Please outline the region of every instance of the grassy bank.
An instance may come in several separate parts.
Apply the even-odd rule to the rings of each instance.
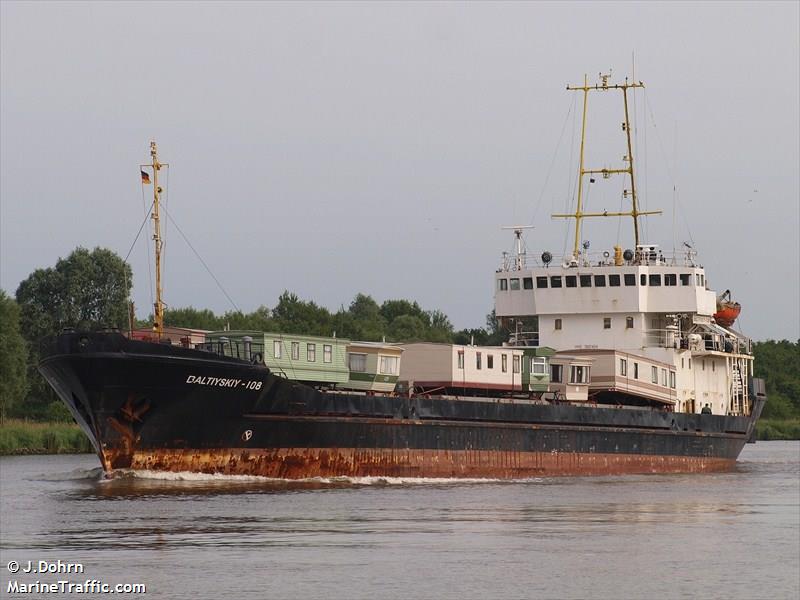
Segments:
[[[84,453],[93,451],[89,440],[76,424],[72,423],[54,422],[42,423],[23,420],[9,419],[0,424],[0,455],[39,454],[57,454]]]
[[[775,420],[769,419],[761,419],[757,424],[757,440],[800,440],[800,419]]]

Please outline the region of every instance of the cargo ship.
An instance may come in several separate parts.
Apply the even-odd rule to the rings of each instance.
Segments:
[[[289,479],[344,477],[521,478],[556,476],[719,471],[731,468],[753,433],[766,399],[763,381],[753,377],[751,341],[732,327],[741,307],[723,313],[691,246],[670,254],[640,239],[639,218],[659,211],[641,211],[636,189],[628,97],[642,82],[613,83],[604,75],[598,83],[567,87],[583,94],[583,117],[575,212],[553,217],[575,219],[573,251],[561,257],[547,251],[529,254],[523,241],[523,226],[513,227],[517,251],[504,256],[494,275],[495,312],[510,334],[508,342],[499,346],[370,342],[254,331],[204,332],[200,340],[188,336],[174,343],[165,335],[160,266],[159,163],[155,142],[142,182],[153,187],[153,220],[156,264],[156,294],[152,335],[136,336],[117,331],[66,331],[46,343],[39,369],[88,436],[104,470],[135,469],[252,475]],[[589,94],[621,92],[624,108],[623,130],[627,151],[619,168],[587,168],[583,160]],[[633,245],[592,253],[580,234],[583,219],[591,217],[632,218]],[[587,212],[585,186],[617,176],[625,177],[628,212]]]

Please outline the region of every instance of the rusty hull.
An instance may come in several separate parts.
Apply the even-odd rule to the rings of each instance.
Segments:
[[[693,456],[664,456],[633,454],[495,451],[487,450],[371,449],[290,448],[286,449],[250,449],[232,448],[209,450],[169,450],[135,451],[131,457],[104,451],[103,465],[163,471],[214,473],[233,475],[254,475],[272,478],[293,479],[341,477],[404,477],[517,479],[548,476],[605,475],[708,472],[731,470],[736,459]]]

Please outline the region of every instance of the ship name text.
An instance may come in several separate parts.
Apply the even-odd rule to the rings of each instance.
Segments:
[[[186,380],[186,384],[192,384],[208,386],[212,386],[230,388],[237,388],[241,387],[246,389],[255,390],[261,389],[263,381],[248,381],[239,379],[204,376],[189,375]]]

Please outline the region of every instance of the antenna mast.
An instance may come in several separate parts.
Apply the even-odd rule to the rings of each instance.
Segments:
[[[639,215],[661,214],[662,210],[650,211],[639,211],[638,206],[638,200],[635,187],[634,166],[627,94],[628,89],[635,88],[644,88],[644,84],[640,82],[629,83],[626,77],[624,84],[609,84],[610,73],[600,75],[601,83],[590,86],[586,74],[582,86],[567,86],[567,90],[584,92],[583,112],[581,136],[579,174],[577,202],[575,213],[565,214],[552,214],[556,218],[575,218],[575,235],[573,255],[576,259],[579,254],[581,231],[581,219],[588,217],[632,216],[633,217],[635,245],[639,246],[639,226],[638,219]],[[626,133],[628,153],[623,159],[627,163],[627,167],[615,169],[584,169],[584,155],[586,131],[586,119],[589,91],[607,91],[612,89],[619,89],[623,92],[624,115],[625,120],[622,124],[622,129]],[[583,212],[583,175],[597,175],[598,173],[606,180],[613,174],[628,174],[630,179],[630,190],[623,190],[623,197],[631,196],[632,208],[629,212],[611,212],[593,213]]]

